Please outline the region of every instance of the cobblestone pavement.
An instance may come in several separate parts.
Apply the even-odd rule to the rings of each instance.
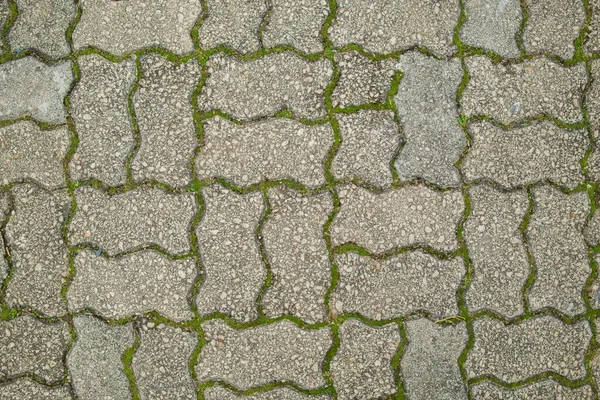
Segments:
[[[600,0],[0,0],[0,400],[45,399],[205,399],[209,400],[508,399],[597,399],[600,391],[600,210]]]

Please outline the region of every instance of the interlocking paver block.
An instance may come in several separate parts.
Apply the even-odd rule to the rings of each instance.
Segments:
[[[198,341],[197,334],[162,324],[156,326],[152,323],[144,326],[141,332],[140,344],[133,357],[132,368],[137,384],[140,400],[153,399],[196,399],[196,387],[189,370],[189,363]]]
[[[585,238],[591,246],[596,246],[600,245],[600,211],[595,211],[591,218],[586,224],[584,231]]]
[[[175,194],[156,188],[140,187],[124,193],[112,195],[93,187],[83,186],[77,188],[74,193],[77,205],[77,209],[69,228],[69,235],[72,245],[86,244],[90,243],[101,248],[102,252],[114,254],[149,245],[156,245],[172,254],[182,254],[190,251],[189,231],[196,209],[195,199],[193,193]]]
[[[425,311],[437,318],[449,317],[458,314],[456,292],[466,271],[461,257],[448,260],[443,260],[419,251],[396,255],[384,260],[379,260],[353,253],[347,253],[336,256],[335,261],[338,267],[339,279],[330,301],[337,313],[357,313],[375,320],[398,318],[417,311]]]
[[[467,181],[482,179],[494,182],[506,188],[525,185],[548,180],[560,185],[573,189],[584,181],[584,176],[581,170],[580,161],[585,155],[589,144],[586,130],[563,130],[550,121],[542,121],[521,127],[505,130],[488,122],[482,121],[468,125],[471,136],[471,147],[463,163],[462,170]]]
[[[332,245],[337,246],[346,243],[354,243],[371,251],[379,253],[402,247],[415,246],[428,246],[447,252],[455,250],[458,246],[455,231],[463,213],[464,201],[462,194],[457,191],[440,192],[423,185],[402,186],[380,194],[373,193],[366,189],[353,185],[344,185],[339,188],[341,207],[331,226]]]
[[[73,81],[73,74],[70,62],[65,62],[51,66],[46,65],[34,57],[31,56],[5,63],[0,65],[0,110],[0,120],[6,120],[29,116],[40,121],[55,124],[66,123],[66,114],[63,101],[68,92]]]
[[[591,54],[600,52],[600,1],[596,0],[592,0],[587,3],[591,13],[591,20],[589,24],[586,36],[584,42],[583,46],[585,50],[588,54]]]
[[[397,58],[388,58],[377,61],[372,61],[367,57],[356,51],[342,52],[335,54],[335,60],[340,72],[339,79],[331,96],[334,107],[345,107],[370,103],[385,103],[387,100],[395,70]]]
[[[333,67],[329,60],[308,61],[290,52],[270,54],[260,58],[247,61],[242,61],[232,56],[218,54],[210,58],[207,65],[209,76],[201,93],[198,98],[198,106],[201,111],[207,111],[218,109],[240,120],[271,116],[284,109],[288,109],[299,118],[316,119],[325,117],[324,91],[333,73]]]
[[[486,399],[501,400],[529,400],[533,399],[538,400],[592,400],[594,397],[592,389],[589,385],[574,389],[562,385],[551,379],[536,382],[514,389],[510,389],[497,385],[490,381],[486,381],[472,386],[471,393],[473,400],[482,400]]]
[[[574,41],[579,37],[581,29],[586,23],[586,13],[584,3],[579,0],[524,0],[529,16],[523,31],[523,43],[525,50],[529,53],[544,53],[557,55],[564,59],[572,58],[575,52]]]
[[[0,31],[3,31],[10,14],[10,9],[8,4],[8,0],[0,0]],[[4,52],[5,50],[4,41],[0,39],[0,54]]]
[[[596,182],[600,182],[600,153],[597,148],[593,148],[591,153],[587,160],[586,169],[586,175],[589,181]]]
[[[466,361],[465,368],[469,378],[485,375],[491,375],[509,384],[520,381],[547,372],[554,372],[572,380],[585,378],[586,374],[584,359],[591,336],[591,330],[587,321],[582,321],[572,324],[567,324],[555,317],[546,315],[532,318],[512,325],[505,325],[502,321],[485,316],[473,322],[475,341]]]
[[[466,64],[470,77],[460,102],[462,108],[461,112],[469,116],[478,115],[486,115],[505,124],[534,118],[541,115],[546,115],[568,123],[580,122],[583,118],[581,107],[583,89],[587,83],[586,67],[581,64],[568,68],[543,57],[539,57],[516,64],[493,64],[491,60],[484,56],[475,56],[466,58]]]
[[[0,400],[15,400],[24,399],[47,400],[71,400],[72,397],[67,386],[52,386],[52,387],[41,384],[27,378],[16,379],[0,385]]]
[[[0,322],[0,363],[0,379],[18,375],[31,374],[48,382],[59,381],[64,378],[64,369],[63,356],[70,338],[69,328],[66,322],[62,321],[51,323],[44,322],[30,315],[25,315],[11,320]]]
[[[76,15],[76,4],[71,0],[17,0],[18,16],[8,35],[9,44],[13,52],[28,49],[35,49],[52,58],[59,58],[68,56],[70,52],[69,45],[66,38],[66,32],[69,25]]]
[[[314,53],[323,51],[323,40],[321,36],[321,29],[329,13],[329,4],[327,0],[271,0],[271,14],[267,21],[263,34],[262,40],[266,48],[270,48],[282,45],[292,46],[296,49],[306,53]]]
[[[401,360],[401,378],[404,383],[405,395],[410,399],[426,399],[455,400],[467,398],[466,390],[458,364],[458,359],[467,343],[468,334],[465,325],[461,323],[457,325],[449,326],[440,325],[426,319],[419,319],[406,322],[405,326],[408,343]]]
[[[195,167],[199,179],[208,179],[221,178],[239,186],[246,186],[268,180],[290,179],[311,187],[317,187],[326,184],[323,164],[334,141],[334,135],[330,124],[316,125],[304,125],[300,122],[284,118],[260,120],[239,125],[218,116],[204,123],[204,144],[197,157]]]
[[[533,194],[535,206],[526,234],[528,238],[536,270],[536,276],[535,281],[529,292],[529,300],[532,310],[548,307],[552,307],[570,315],[585,312],[585,306],[582,296],[582,291],[591,271],[584,237],[582,232],[589,212],[589,198],[586,192],[581,192],[568,195],[548,186],[533,188]]]
[[[267,391],[263,391],[251,394],[252,395],[237,395],[232,391],[216,384],[204,390],[204,398],[207,400],[234,400],[238,399],[255,400],[328,400],[332,398],[327,395],[306,395],[293,389],[286,387],[275,388]]]
[[[333,209],[333,202],[330,194],[326,192],[315,195],[305,195],[285,187],[269,189],[268,195],[271,212],[262,229],[262,236],[272,275],[271,284],[263,299],[264,312],[269,317],[275,317],[289,313],[311,323],[324,320],[326,316],[324,298],[331,281],[331,266],[323,233],[323,227]]]
[[[399,178],[405,180],[421,178],[443,187],[460,185],[460,177],[455,166],[466,143],[465,135],[458,124],[458,114],[456,100],[456,93],[463,77],[463,72],[459,60],[440,61],[417,52],[411,52],[401,56],[400,68],[404,73],[395,101],[399,118],[402,124],[406,142],[396,162]]]
[[[90,315],[80,315],[73,320],[77,336],[74,344],[67,357],[67,365],[69,369],[72,383],[75,392],[80,399],[99,400],[111,398],[120,398],[124,399],[130,397],[129,381],[125,374],[121,358],[123,353],[134,344],[134,332],[131,324],[121,325],[109,325]]]
[[[66,306],[60,292],[69,270],[66,247],[62,235],[62,227],[67,218],[71,208],[71,201],[66,191],[49,192],[32,185],[17,185],[12,190],[14,201],[14,211],[6,227],[6,240],[12,256],[13,274],[6,292],[6,301],[11,306],[30,307],[49,316],[58,316],[64,314]]]
[[[592,81],[587,92],[585,100],[586,107],[591,130],[596,140],[600,137],[600,60],[595,60],[590,62],[591,66],[591,71]]]
[[[147,250],[114,258],[99,257],[92,251],[85,250],[79,253],[75,258],[74,263],[76,272],[75,277],[70,284],[67,296],[70,309],[76,311],[91,308],[104,317],[118,319],[155,311],[175,321],[182,321],[194,317],[187,302],[187,295],[191,292],[196,276],[195,262],[191,258],[174,260],[152,250]]]
[[[0,228],[4,228],[7,217],[10,215],[11,209],[11,201],[9,192],[4,192],[0,191]],[[0,233],[0,285],[4,280],[8,274],[9,266],[6,257],[5,243],[2,235]]]
[[[205,207],[204,215],[197,229],[199,251],[205,275],[196,299],[198,312],[202,314],[217,312],[225,313],[238,320],[247,321],[257,317],[256,300],[266,278],[266,270],[263,264],[256,233],[265,208],[261,192],[254,192],[246,194],[238,194],[218,185],[202,188]]]
[[[230,327],[221,319],[214,319],[202,324],[207,342],[203,347],[196,366],[197,379],[200,383],[212,380],[222,380],[241,390],[264,385],[271,382],[291,382],[305,389],[315,389],[326,385],[323,375],[322,366],[327,352],[332,343],[331,331],[327,328],[304,330],[290,321],[284,320],[270,324],[239,330]]]
[[[401,341],[399,329],[395,323],[379,327],[371,327],[356,319],[349,319],[342,324],[339,330],[340,342],[339,348],[331,363],[331,375],[339,400],[349,399],[353,400],[379,398],[396,394],[396,384],[394,378],[394,372],[391,366],[391,361],[395,354]]]
[[[523,237],[520,228],[529,206],[528,195],[524,190],[507,193],[501,192],[488,186],[473,186],[469,191],[472,210],[464,226],[464,236],[473,268],[472,282],[466,294],[467,305],[472,313],[483,309],[490,310],[508,317],[515,317],[523,312],[522,291],[529,275],[530,269]]]
[[[69,132],[65,126],[54,130],[42,131],[33,121],[23,121],[10,125],[0,127],[0,184],[7,184],[31,179],[49,188],[65,187],[66,183],[64,173],[63,162],[70,144]]]
[[[515,58],[520,56],[520,52],[515,39],[522,21],[522,14],[521,5],[519,0],[468,0],[464,2],[466,18],[460,32],[460,37],[463,43],[472,46],[494,52],[504,58]]]
[[[148,54],[140,59],[143,76],[139,83],[139,88],[133,98],[134,107],[140,132],[141,142],[131,166],[134,180],[154,179],[175,186],[184,186],[191,183],[191,163],[197,143],[197,136],[193,116],[194,111],[190,103],[191,98],[200,77],[200,68],[196,58],[178,65],[170,62],[158,54]]]
[[[81,76],[70,97],[71,112],[77,131],[79,140],[77,148],[69,165],[72,179],[80,180],[96,178],[112,186],[125,184],[126,176],[125,165],[131,151],[135,144],[135,140],[128,107],[128,97],[136,78],[136,62],[130,58],[118,63],[112,62],[96,54],[91,54],[78,57]]]
[[[149,2],[119,1],[89,0],[82,0],[80,3],[82,10],[81,18],[73,34],[73,44],[75,51],[91,46],[118,55],[122,55],[139,49],[157,46],[180,55],[194,50],[191,34],[192,29],[201,13],[201,0],[156,0]]]
[[[337,5],[337,17],[330,28],[329,36],[335,46],[340,47],[354,43],[359,45],[368,51],[378,53],[389,53],[394,51],[405,50],[416,46],[424,47],[439,56],[450,56],[457,49],[453,43],[453,33],[460,14],[460,5],[458,0],[449,0],[441,2],[425,0],[400,0],[396,1],[380,0],[369,1],[359,0],[338,0]]]

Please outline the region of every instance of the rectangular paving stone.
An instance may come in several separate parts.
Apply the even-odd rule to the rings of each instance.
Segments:
[[[479,384],[472,386],[470,390],[473,400],[482,400],[486,399],[503,400],[528,400],[532,399],[539,400],[554,400],[558,399],[565,400],[590,400],[594,398],[593,390],[588,384],[574,390],[551,379],[547,379],[513,389],[504,388],[489,381],[485,381]]]
[[[203,394],[205,400],[234,400],[238,399],[255,400],[328,400],[332,398],[328,395],[306,395],[288,387],[275,388],[270,390],[257,392],[250,395],[237,395],[232,391],[220,385],[214,385],[204,390]]]
[[[0,384],[0,400],[30,399],[43,400],[71,400],[72,398],[71,394],[67,386],[47,386],[36,382],[28,378],[19,379]]]

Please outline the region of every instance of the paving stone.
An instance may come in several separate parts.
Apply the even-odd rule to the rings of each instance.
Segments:
[[[458,114],[456,100],[456,93],[463,77],[463,72],[459,60],[440,61],[417,52],[403,54],[400,61],[400,68],[404,73],[395,101],[400,121],[403,125],[403,130],[406,142],[396,162],[399,178],[405,180],[421,178],[443,187],[460,185],[460,177],[455,166],[466,143],[465,135],[458,123]]]
[[[588,181],[595,182],[600,182],[600,153],[596,147],[594,146],[591,153],[588,158],[586,166],[586,176]]]
[[[210,58],[207,64],[209,76],[198,99],[198,106],[201,112],[218,109],[240,120],[254,119],[267,116],[271,116],[284,109],[290,110],[297,118],[317,119],[325,117],[326,110],[324,100],[324,92],[333,74],[333,67],[329,60],[308,61],[290,52],[270,54],[260,58],[243,62],[232,56],[218,54]]]
[[[71,114],[75,123],[79,139],[77,149],[69,165],[72,179],[77,180],[91,179],[95,178],[113,186],[124,184],[126,180],[125,164],[135,144],[135,140],[129,113],[128,99],[129,93],[136,80],[136,62],[130,58],[118,63],[114,63],[96,54],[80,56],[78,61],[81,72],[81,78],[70,95]]]
[[[391,86],[397,60],[396,58],[388,58],[378,61],[372,61],[355,50],[350,52],[337,52],[334,57],[340,73],[339,78],[331,97],[334,107],[346,107],[354,105],[361,105],[369,103],[386,103]]]
[[[595,60],[590,62],[591,68],[591,73],[592,81],[589,86],[585,100],[586,107],[591,130],[593,135],[597,141],[600,136],[600,60]]]
[[[264,225],[261,233],[272,275],[271,284],[264,296],[263,301],[264,312],[269,318],[290,314],[310,323],[326,320],[326,313],[324,299],[331,282],[331,267],[326,242],[323,236],[323,228],[333,210],[333,201],[328,191],[315,195],[304,195],[286,187],[269,188],[268,195],[271,212]]]
[[[284,118],[261,120],[240,125],[220,117],[216,117],[204,122],[204,144],[197,157],[195,165],[198,179],[222,178],[238,186],[246,186],[268,180],[290,179],[311,187],[318,187],[326,184],[323,164],[334,141],[334,135],[330,124],[316,125],[305,125],[297,121]]]
[[[35,49],[52,58],[59,58],[68,56],[70,52],[69,45],[66,38],[66,32],[70,24],[76,15],[77,8],[75,3],[70,0],[17,0],[18,16],[8,34],[8,40],[13,53],[27,49]]]
[[[550,121],[540,121],[521,127],[505,130],[485,121],[471,123],[468,128],[471,135],[471,148],[464,161],[462,168],[466,180],[471,182],[480,179],[494,182],[505,188],[526,185],[538,182],[549,181],[572,189],[583,183],[585,178],[581,170],[580,161],[585,155],[589,145],[587,133],[584,129],[576,130],[561,129]]]
[[[460,38],[463,43],[471,46],[494,52],[504,58],[516,58],[520,56],[520,52],[515,39],[519,30],[522,20],[522,14],[521,5],[518,0],[468,0],[464,3],[466,18],[460,32]]]
[[[426,319],[420,319],[405,322],[405,327],[408,343],[401,359],[401,377],[404,383],[405,394],[408,399],[436,399],[445,400],[466,399],[467,395],[465,385],[462,379],[458,363],[458,359],[467,344],[468,333],[464,324],[446,326],[437,324]]]
[[[401,141],[393,112],[389,111],[360,110],[355,113],[349,114],[341,114],[337,116],[342,142],[332,163],[332,172],[335,178],[339,180],[358,178],[362,181],[379,188],[389,187],[393,182],[391,167],[392,160]]]
[[[73,75],[70,62],[64,62],[50,67],[33,57],[31,56],[0,64],[0,93],[4,94],[0,98],[0,120],[6,120],[29,116],[40,121],[55,124],[66,123],[66,115],[63,101],[68,92],[73,81]]]
[[[153,324],[146,324],[141,332],[140,344],[133,357],[132,368],[136,381],[140,399],[196,399],[196,387],[189,370],[189,363],[198,341],[197,334],[162,324],[152,328]]]
[[[240,390],[244,390],[274,382],[290,382],[304,389],[315,389],[326,385],[323,375],[322,367],[327,352],[332,344],[332,337],[329,328],[306,330],[287,320],[240,330],[229,327],[223,320],[213,319],[202,324],[207,342],[203,347],[196,365],[196,375],[200,384],[210,380],[221,380]]]
[[[588,5],[591,14],[591,18],[583,45],[584,50],[589,54],[597,53],[600,52],[600,1],[596,0],[588,1]]]
[[[238,399],[255,400],[327,400],[332,398],[327,395],[306,395],[288,387],[272,388],[274,389],[254,393],[250,395],[237,395],[232,391],[216,384],[204,390],[204,399],[209,400],[234,400]]]
[[[579,0],[552,0],[548,1],[530,0],[524,0],[528,11],[528,20],[523,31],[523,43],[525,50],[529,53],[544,53],[557,55],[564,59],[571,59],[575,53],[574,41],[579,37],[580,31],[586,23],[586,13],[584,3]]]
[[[600,211],[595,211],[591,218],[586,224],[584,231],[584,236],[588,243],[592,246],[596,246],[600,245]]]
[[[464,200],[460,192],[456,191],[439,192],[422,185],[401,186],[380,194],[376,194],[355,185],[344,185],[339,188],[341,207],[331,226],[331,238],[333,247],[346,243],[354,243],[376,253],[380,253],[401,247],[416,246],[428,246],[447,252],[455,250],[458,246],[455,233],[456,228],[462,217],[464,206]]]
[[[399,329],[395,323],[379,327],[371,327],[356,319],[349,319],[342,324],[339,330],[340,342],[339,348],[331,363],[331,375],[339,400],[350,399],[354,400],[361,399],[382,398],[396,393],[396,383],[394,377],[394,372],[391,366],[391,361],[396,353],[401,340]]]
[[[193,193],[173,194],[157,188],[140,187],[122,194],[110,195],[99,189],[87,186],[75,188],[77,209],[69,228],[69,234],[72,245],[91,244],[100,248],[103,253],[114,254],[150,245],[155,245],[172,254],[183,254],[190,251],[189,233],[191,222],[197,210]]]
[[[488,186],[472,186],[469,191],[472,210],[464,226],[464,236],[472,264],[472,281],[465,296],[469,311],[490,310],[509,318],[523,314],[522,292],[530,272],[529,262],[520,227],[528,210],[529,202],[527,193],[523,190],[508,193],[504,193]]]
[[[485,316],[473,322],[475,342],[467,357],[465,367],[468,379],[483,375],[491,375],[509,384],[520,381],[547,372],[554,372],[570,380],[581,379],[587,375],[584,360],[591,336],[591,331],[587,320],[568,325],[551,315],[533,317],[519,323],[506,326],[502,321]]]
[[[484,381],[471,387],[471,392],[473,400],[482,400],[486,399],[493,400],[527,400],[531,399],[540,400],[590,400],[594,398],[593,392],[590,386],[586,385],[576,389],[572,389],[562,385],[551,379],[536,382],[513,389],[505,388],[488,381]]]
[[[236,320],[247,321],[257,318],[256,300],[266,278],[266,270],[263,263],[256,234],[265,206],[260,191],[241,195],[217,185],[202,188],[205,208],[204,215],[196,231],[201,259],[205,275],[196,299],[198,313],[205,314],[219,312],[227,314]]]
[[[153,47],[160,47],[180,55],[191,52],[194,48],[191,33],[193,27],[201,13],[201,0],[160,0],[147,2],[82,0],[80,3],[82,10],[81,18],[73,34],[73,45],[75,50],[80,50],[89,46],[93,46],[105,51],[118,55],[122,55],[139,49]]]
[[[139,83],[139,88],[133,99],[141,140],[140,147],[136,154],[131,167],[135,180],[154,179],[175,186],[184,186],[191,183],[191,163],[197,143],[197,137],[193,116],[194,112],[190,100],[200,77],[200,68],[196,58],[179,65],[170,62],[158,54],[148,54],[140,59],[143,76]]]
[[[594,381],[595,386],[597,391],[598,390],[600,383],[600,353],[596,350],[595,354],[589,363],[591,368],[591,375]],[[596,324],[598,324],[598,318],[596,318]]]
[[[536,279],[529,291],[529,300],[532,310],[548,307],[552,307],[570,315],[586,312],[586,308],[582,298],[582,290],[591,272],[584,237],[582,232],[589,212],[589,198],[586,192],[581,192],[568,195],[548,186],[534,188],[533,195],[535,204],[533,213],[526,232],[529,242],[536,270]]]
[[[469,116],[486,115],[504,124],[530,119],[544,114],[567,123],[581,122],[583,118],[581,107],[583,89],[587,82],[585,66],[581,64],[568,68],[562,66],[544,57],[539,57],[516,64],[503,65],[499,64],[494,65],[490,59],[484,56],[475,56],[466,58],[466,64],[470,77],[461,99],[461,113]]]
[[[121,359],[123,353],[134,344],[134,332],[130,323],[125,325],[109,325],[90,315],[81,315],[73,319],[77,336],[76,340],[67,357],[67,365],[70,372],[71,382],[78,398],[84,400],[118,398],[125,399],[130,397],[129,381],[124,371],[123,363]]]
[[[0,183],[5,185],[30,179],[50,188],[66,187],[66,183],[64,173],[63,162],[70,144],[69,132],[66,127],[48,131],[42,131],[33,121],[22,121],[0,128],[0,176],[2,176]]]
[[[0,191],[0,228],[4,228],[7,217],[11,214],[11,204],[10,193],[6,192]],[[8,274],[9,266],[6,257],[5,243],[2,235],[0,233],[0,286]]]
[[[32,185],[16,185],[12,190],[14,201],[14,211],[5,229],[7,245],[10,249],[13,269],[13,274],[6,292],[6,300],[9,306],[29,307],[49,316],[63,315],[65,311],[65,303],[61,295],[61,290],[69,270],[66,245],[63,240],[62,227],[68,216],[71,208],[71,201],[66,191],[49,192]]]
[[[369,52],[380,53],[387,53],[404,50],[417,46],[425,48],[439,56],[450,56],[455,52],[456,48],[453,43],[453,31],[459,20],[460,10],[459,1],[455,0],[440,2],[434,2],[426,0],[400,0],[392,2],[385,0],[376,0],[368,2],[361,0],[339,0],[337,6],[337,16],[329,30],[329,36],[335,47],[340,47],[350,44],[357,44]],[[399,25],[398,21],[404,22]]]
[[[8,4],[8,0],[0,0],[0,31],[3,31],[5,25],[10,15],[10,9]],[[0,54],[4,52],[6,50],[9,48],[5,48],[3,40],[0,40]]]
[[[104,317],[118,319],[155,311],[175,321],[182,321],[191,319],[193,315],[187,301],[188,295],[192,290],[196,276],[195,262],[192,258],[174,260],[151,250],[147,250],[114,258],[98,257],[93,250],[79,252],[74,260],[76,274],[69,287],[67,297],[70,310],[77,311],[91,308]]]
[[[22,378],[17,380],[11,381],[0,385],[0,400],[36,399],[37,400],[70,400],[72,397],[67,386],[55,386],[51,387],[37,383],[27,378]]]
[[[321,32],[322,27],[330,11],[328,1],[326,0],[273,0],[271,3],[271,14],[262,33],[262,41],[266,48],[270,48],[282,45],[290,46],[305,53],[315,53],[323,51],[324,47]]]
[[[337,313],[357,313],[374,320],[383,320],[401,317],[419,311],[426,311],[437,319],[458,315],[456,292],[466,271],[461,257],[448,260],[443,260],[419,251],[396,255],[384,260],[378,260],[355,253],[345,253],[336,256],[335,261],[338,267],[339,279],[330,301]]]
[[[3,334],[0,337],[0,378],[4,379],[18,375],[32,374],[36,377],[40,378],[49,383],[62,380],[64,376],[64,369],[63,356],[70,338],[69,328],[66,322],[60,321],[51,324],[42,321],[30,315],[25,315],[8,321],[0,321],[0,330]]]

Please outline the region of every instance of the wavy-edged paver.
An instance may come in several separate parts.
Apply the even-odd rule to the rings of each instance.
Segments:
[[[332,398],[328,395],[307,395],[288,387],[279,387],[264,391],[256,392],[249,395],[238,395],[234,392],[220,385],[214,385],[204,390],[203,395],[206,400],[235,400],[239,399],[252,400],[328,400]]]
[[[589,29],[586,30],[586,34],[585,39],[583,44],[583,48],[589,55],[600,52],[600,2],[596,0],[588,1],[588,5],[591,15],[591,19],[589,25]]]
[[[592,246],[596,246],[600,245],[600,211],[595,211],[590,219],[588,220],[584,229],[584,236],[588,243]]]
[[[207,342],[202,349],[196,365],[197,380],[201,383],[211,380],[225,381],[238,389],[243,390],[273,382],[291,382],[305,389],[315,389],[326,385],[322,369],[326,354],[332,344],[332,336],[329,328],[311,329],[302,329],[292,322],[284,320],[270,324],[238,330],[230,327],[221,319],[213,319],[202,324]]]
[[[126,162],[135,144],[135,138],[128,105],[128,96],[136,80],[136,65],[133,57],[119,62],[112,62],[97,54],[90,54],[77,58],[81,76],[70,96],[71,113],[79,139],[77,148],[69,164],[72,180],[97,179],[111,186],[124,184],[126,180]]]
[[[75,255],[74,262],[76,273],[69,286],[67,297],[69,308],[74,311],[84,310],[90,308],[106,318],[120,319],[155,311],[175,321],[183,321],[193,317],[187,298],[192,289],[197,274],[194,260],[190,258],[174,260],[152,250],[146,250],[113,258],[102,257],[90,250],[85,250]]]
[[[484,381],[475,385],[470,388],[470,392],[473,400],[485,400],[489,399],[498,400],[528,400],[532,399],[539,400],[592,400],[594,396],[592,389],[588,384],[578,388],[571,388],[564,386],[552,379],[547,380],[539,381],[513,389],[502,387],[490,381]]]
[[[22,378],[1,384],[0,385],[0,400],[30,399],[43,400],[71,400],[72,396],[68,387],[66,386],[47,386],[36,382],[28,378]]]
[[[75,189],[74,193],[77,206],[75,214],[69,226],[69,236],[72,245],[91,244],[112,255],[145,246],[155,245],[172,254],[183,254],[190,251],[190,243],[189,234],[192,220],[197,208],[193,193],[176,194],[167,192],[160,188],[141,187],[119,194],[111,195],[100,189],[89,186],[82,186]]]
[[[216,184],[202,189],[204,200],[204,215],[196,231],[204,278],[198,290],[196,301],[198,312],[204,314],[219,312],[226,313],[236,320],[247,321],[257,317],[256,300],[266,278],[266,269],[263,264],[256,232],[265,209],[262,193],[258,192],[239,194]]]
[[[585,102],[588,115],[589,124],[595,139],[600,138],[600,60],[590,61],[592,81],[585,96]],[[598,170],[600,170],[599,166]]]

